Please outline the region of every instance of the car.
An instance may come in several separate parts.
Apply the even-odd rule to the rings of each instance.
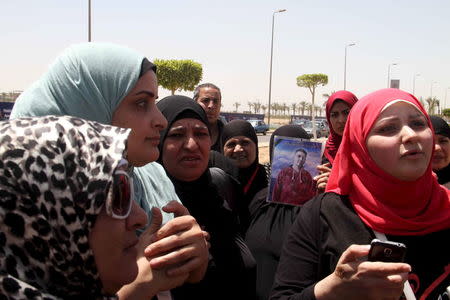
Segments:
[[[316,137],[318,138],[323,137],[327,137],[329,134],[329,130],[327,125],[322,121],[316,120],[315,123]],[[313,137],[313,130],[312,121],[306,120],[300,124],[310,137]]]
[[[263,135],[267,135],[266,134],[269,129],[268,125],[263,121],[261,120],[255,119],[253,120],[247,120],[253,127],[254,128],[256,133],[262,133]]]

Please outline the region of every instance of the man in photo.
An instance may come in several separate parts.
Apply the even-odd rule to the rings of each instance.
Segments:
[[[293,164],[281,170],[278,175],[273,191],[272,201],[298,205],[304,204],[306,202],[316,195],[316,189],[315,184],[311,175],[304,167],[307,155],[307,153],[304,149],[300,148],[295,150],[293,158]]]

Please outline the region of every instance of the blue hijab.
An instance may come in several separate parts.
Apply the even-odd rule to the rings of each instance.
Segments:
[[[42,77],[23,93],[17,99],[11,113],[11,119],[25,116],[70,115],[111,125],[113,113],[123,99],[136,84],[140,76],[147,71],[157,69],[144,56],[128,48],[112,44],[100,43],[85,43],[72,46],[65,50],[56,60]],[[133,173],[135,192],[135,199],[144,210],[151,216],[150,210],[152,206],[161,207],[165,205],[171,200],[180,200],[175,192],[173,185],[165,173],[163,168],[156,161],[141,167],[134,168]],[[172,214],[164,214],[164,223],[172,218]]]

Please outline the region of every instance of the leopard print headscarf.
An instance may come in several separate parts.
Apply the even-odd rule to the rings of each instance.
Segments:
[[[24,118],[0,122],[0,299],[101,299],[106,297],[101,293],[102,287],[92,251],[89,246],[88,235],[107,198],[112,196],[112,175],[125,151],[129,129],[124,129],[72,117],[47,116],[38,118]]]

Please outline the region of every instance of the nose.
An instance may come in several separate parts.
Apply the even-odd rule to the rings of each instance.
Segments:
[[[342,124],[346,124],[345,123],[347,119],[347,115],[346,117],[344,114],[339,114],[338,118],[338,122]]]
[[[212,101],[209,101],[207,107],[209,108],[207,109],[213,110],[215,108],[215,104],[214,101],[210,100]]]
[[[234,152],[242,152],[243,151],[243,147],[239,144],[236,144],[235,149],[234,147]]]
[[[192,151],[198,148],[198,144],[194,136],[190,135],[189,137],[188,135],[184,144],[184,147],[189,150]]]
[[[439,143],[435,143],[434,147],[435,153],[441,151],[442,149]]]
[[[148,220],[147,214],[145,212],[133,199],[132,206],[132,207],[129,215],[126,220],[126,224],[127,228],[129,231],[133,231],[142,228],[147,224]]]
[[[403,142],[413,142],[417,141],[418,135],[416,131],[409,126],[408,125],[404,125],[401,131]]]
[[[153,112],[150,117],[152,126],[156,128],[160,131],[167,127],[168,123],[166,119],[159,109],[155,106],[155,110]]]

